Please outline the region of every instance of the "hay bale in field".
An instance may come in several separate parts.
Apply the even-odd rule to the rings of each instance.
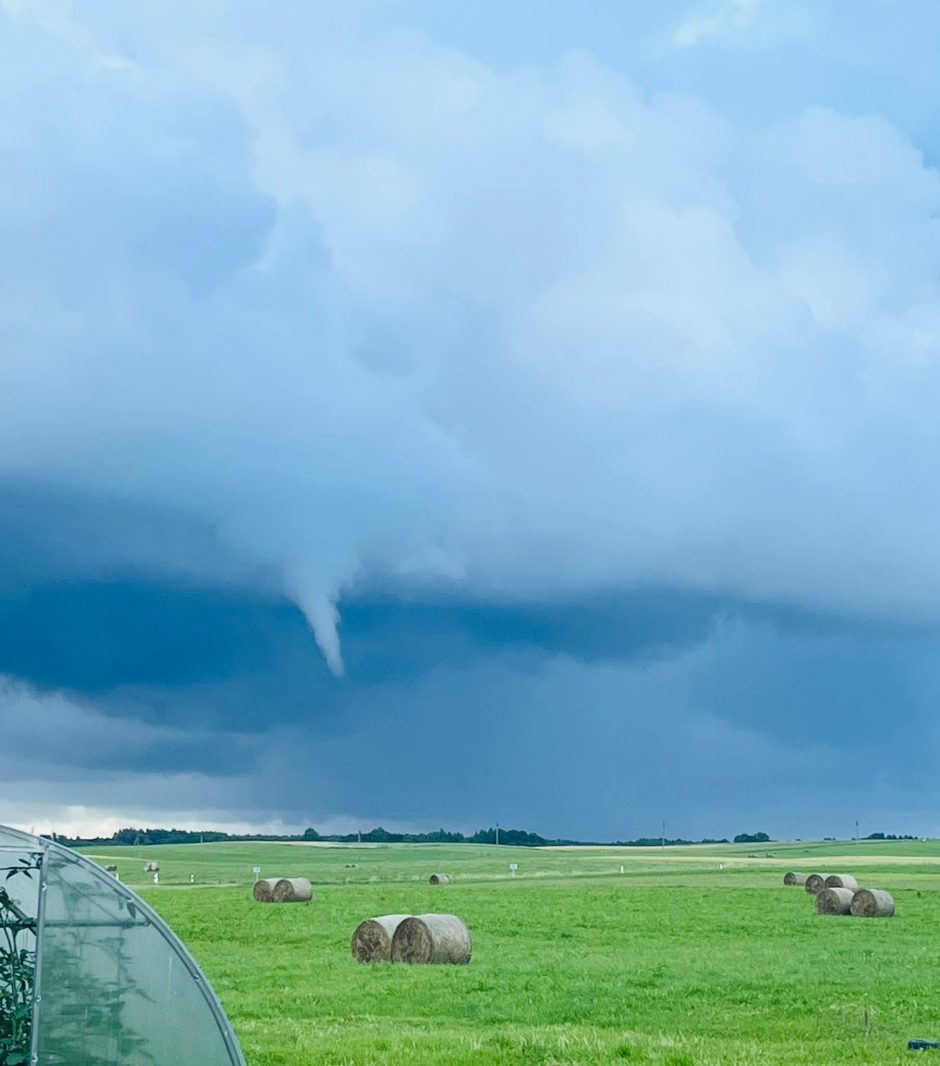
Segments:
[[[391,950],[391,961],[412,964],[454,964],[463,965],[470,962],[472,947],[469,931],[463,921],[454,915],[440,914],[426,914],[407,918],[399,924],[392,939]]]
[[[310,881],[305,878],[282,878],[276,881],[273,890],[273,902],[277,903],[298,902],[306,902],[312,900],[312,887]]]
[[[831,874],[826,878],[825,885],[828,888],[844,888],[849,889],[855,892],[858,890],[858,882],[854,876],[846,874]]]
[[[791,886],[804,886],[807,880],[807,875],[802,873],[792,872],[793,871],[785,873],[783,881],[784,885]]]
[[[155,862],[148,862],[145,867],[145,873],[155,873],[159,872],[160,868],[159,863]]]
[[[829,875],[825,874],[814,873],[807,876],[804,886],[807,893],[816,894],[826,887],[826,880]]]
[[[273,878],[269,878],[256,881],[253,887],[253,899],[258,902],[268,903],[273,902],[273,892],[274,888],[277,883],[277,879]]]
[[[392,939],[400,923],[412,916],[401,914],[379,916],[364,920],[355,930],[352,939],[351,948],[354,959],[362,963],[390,960]]]
[[[850,908],[852,916],[869,918],[890,917],[895,914],[895,905],[892,895],[886,891],[874,889],[860,889],[854,893]]]
[[[429,883],[433,885],[438,885],[447,884],[451,881],[449,875],[443,874],[432,874],[429,879]]]
[[[846,915],[850,913],[850,907],[854,894],[851,889],[834,887],[835,888],[824,888],[816,894],[816,913],[823,915]]]

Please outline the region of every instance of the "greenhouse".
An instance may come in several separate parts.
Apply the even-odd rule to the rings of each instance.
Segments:
[[[195,961],[163,920],[111,874],[78,853],[47,840],[0,826],[0,1066],[39,1064],[43,1066],[244,1066],[244,1060],[226,1015]]]

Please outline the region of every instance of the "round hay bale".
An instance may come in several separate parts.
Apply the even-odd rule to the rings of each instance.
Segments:
[[[391,961],[413,964],[453,964],[464,965],[470,962],[472,947],[470,935],[465,924],[457,916],[444,914],[427,914],[407,918],[399,924],[392,939],[391,950]]]
[[[804,886],[806,892],[814,895],[826,887],[826,878],[830,875],[826,874],[815,873],[807,876]]]
[[[854,876],[846,874],[831,874],[826,878],[825,885],[828,888],[842,888],[851,889],[854,894],[858,889],[858,882]]]
[[[823,915],[849,915],[852,899],[854,894],[851,889],[835,887],[837,888],[825,888],[816,894],[816,913]]]
[[[786,886],[804,886],[807,880],[807,875],[802,873],[792,872],[793,871],[785,873],[783,882]]]
[[[437,885],[447,884],[451,881],[449,875],[443,874],[432,874],[429,879],[430,884]]]
[[[390,961],[392,939],[400,923],[411,916],[402,914],[392,914],[367,919],[360,923],[354,932],[351,945],[353,957],[361,963],[367,963],[381,961]]]
[[[895,915],[895,903],[891,894],[884,890],[870,889],[859,889],[853,896],[850,908],[852,916],[868,918],[890,917]]]
[[[268,903],[273,902],[273,891],[277,881],[274,877],[256,881],[253,887],[253,899],[258,902]]]
[[[306,902],[312,900],[312,889],[310,881],[305,878],[283,878],[276,881],[273,890],[273,902],[279,903],[296,902]]]

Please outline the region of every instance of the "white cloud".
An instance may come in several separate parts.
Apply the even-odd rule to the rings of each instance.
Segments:
[[[0,310],[8,341],[2,373],[0,467],[4,475],[173,511],[215,531],[233,565],[301,603],[334,671],[343,668],[333,608],[357,582],[450,583],[468,597],[545,597],[657,582],[855,612],[935,620],[940,589],[940,511],[930,495],[936,404],[937,175],[886,121],[818,109],[759,131],[737,127],[694,96],[651,95],[584,54],[547,68],[500,72],[415,35],[380,36],[309,18],[289,41],[275,20],[249,43],[228,24],[101,27],[89,8],[84,35],[64,41],[15,24],[57,79],[3,102],[2,149],[29,165],[6,171]],[[739,4],[716,8],[695,39],[763,19],[763,7]],[[128,54],[134,67],[102,70],[90,58]],[[185,569],[177,545],[164,565]],[[149,545],[146,566],[163,565]]]
[[[709,39],[724,39],[738,34],[752,26],[760,11],[761,0],[719,0],[708,5],[702,5],[688,13],[674,33],[674,43],[680,47],[688,47]]]
[[[812,28],[812,11],[799,2],[769,3],[764,0],[705,0],[690,8],[672,32],[671,41],[674,47],[685,49],[709,43],[721,47],[759,47],[808,34]]]

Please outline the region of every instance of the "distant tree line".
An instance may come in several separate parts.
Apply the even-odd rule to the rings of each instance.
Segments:
[[[653,847],[677,845],[710,844],[729,844],[728,839],[724,838],[719,839],[705,838],[698,840],[693,840],[682,838],[654,837],[642,837],[631,840],[620,840],[609,842],[614,846],[639,847]],[[576,842],[586,844],[589,842]],[[597,844],[604,842],[591,842]]]
[[[616,846],[650,847],[663,845],[728,844],[728,838],[694,840],[681,838],[644,837],[628,840],[604,841],[581,841],[557,838],[545,838],[535,833],[517,829],[492,827],[479,830],[471,835],[442,829],[421,833],[395,833],[378,826],[366,832],[342,834],[322,834],[312,827],[299,834],[236,834],[215,830],[193,830],[129,827],[118,830],[108,837],[71,837],[55,833],[43,834],[59,843],[69,847],[91,846],[140,845],[228,842],[302,842],[321,841],[327,843],[443,843],[498,844],[509,846],[588,845],[612,844]],[[769,842],[770,837],[765,833],[735,835],[734,843],[752,843]],[[874,834],[870,839],[915,839]]]
[[[199,831],[174,829],[134,828],[130,827],[118,830],[109,837],[70,837],[55,833],[44,834],[64,846],[148,845],[223,842],[303,842],[320,841],[330,843],[451,843],[502,844],[516,846],[541,846],[551,844],[575,844],[579,842],[566,840],[550,840],[534,833],[516,829],[492,828],[480,830],[469,836],[457,831],[441,829],[423,833],[395,833],[378,826],[368,831],[343,834],[322,834],[312,827],[299,834],[237,834],[214,830]]]
[[[894,834],[885,834],[881,832],[876,832],[869,835],[863,839],[872,840],[914,840],[918,839],[915,835],[903,834],[898,835]]]

